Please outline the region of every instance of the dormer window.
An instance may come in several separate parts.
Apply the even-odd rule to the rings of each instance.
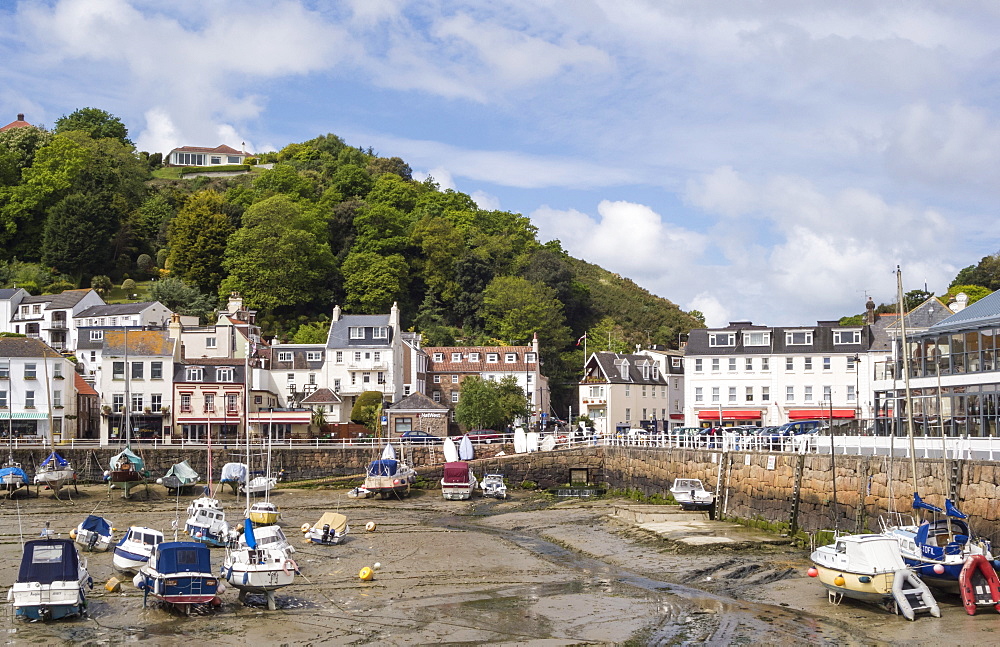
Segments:
[[[364,331],[364,327],[349,327],[349,339],[365,339]]]
[[[322,361],[323,357],[322,351],[307,351],[306,358],[307,361],[312,362]]]
[[[438,362],[444,361],[443,360],[443,353],[437,352],[433,354],[433,361]]]
[[[861,344],[861,330],[833,330],[833,342],[835,345],[848,344]]]
[[[805,331],[786,331],[786,345],[811,345],[813,342],[813,330],[809,330]]]
[[[480,353],[476,352],[473,352],[469,354],[469,361],[472,362],[479,362],[480,360]]]
[[[99,341],[103,340],[103,330],[90,330],[90,341]]]
[[[709,333],[709,347],[728,347],[735,346],[735,333]]]
[[[525,362],[528,363],[534,363],[536,360],[536,354],[532,352],[530,352],[525,354]]]
[[[216,370],[216,377],[218,382],[233,382],[234,378],[234,367],[218,367]]]
[[[277,361],[282,362],[291,362],[293,358],[292,352],[288,351],[279,352],[277,357]]]
[[[499,354],[497,353],[487,353],[487,363],[497,363],[499,360]]]
[[[655,381],[659,379],[659,369],[657,365],[653,365],[651,369],[651,371],[652,379]]]
[[[373,339],[388,339],[388,327],[373,327]]]
[[[456,352],[451,354],[451,362],[461,362],[462,360],[462,355],[460,352]]]
[[[644,380],[648,380],[650,375],[650,368],[648,364],[643,364],[641,368],[642,374],[642,376]]]
[[[515,353],[506,353],[505,356],[505,362],[508,363],[515,363],[517,360],[517,354]]]
[[[204,371],[203,367],[186,367],[185,374],[185,380],[189,382],[199,382],[203,380]]]
[[[766,346],[770,344],[770,331],[752,331],[752,332],[743,332],[743,346]]]

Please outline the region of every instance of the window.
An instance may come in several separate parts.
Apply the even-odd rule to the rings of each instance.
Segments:
[[[794,401],[794,386],[786,386],[786,402],[790,402]]]
[[[150,407],[153,412],[159,412],[162,408],[162,394],[150,394]]]
[[[432,358],[434,362],[439,362],[443,361],[443,353],[438,352],[434,353],[433,354]]]
[[[379,351],[374,351],[372,355],[373,355],[373,361],[377,363],[381,362],[381,352]]]
[[[589,391],[589,397],[594,398],[602,398],[604,395],[604,386],[590,386]]]
[[[440,391],[434,391],[432,394],[432,398],[434,402],[436,402],[440,403],[441,399],[441,395]]]
[[[647,410],[648,409],[644,408],[642,410],[642,417],[639,419],[643,420],[647,419]],[[654,418],[655,416],[655,408],[654,410]]]
[[[626,384],[625,387],[625,395],[626,397],[630,396],[630,384]]]
[[[745,371],[748,372],[752,372],[753,370],[753,362],[752,358],[748,357],[746,358],[745,359]]]
[[[709,333],[709,347],[726,347],[735,345],[735,333]]]
[[[112,366],[113,370],[113,379],[118,380],[125,380],[125,361],[114,361]]]
[[[227,155],[227,164],[234,165],[241,164],[242,160],[241,156]]]
[[[714,372],[718,372],[720,369],[720,359],[718,358],[712,358],[712,369],[710,369]]]
[[[277,361],[282,362],[291,362],[293,358],[292,352],[286,351],[282,352],[279,352],[277,356]]]
[[[287,373],[286,376],[286,383],[294,383],[295,379],[295,374],[293,373]]]
[[[761,386],[761,402],[769,402],[770,400],[769,386]]]
[[[474,362],[479,362],[480,360],[480,353],[476,352],[472,352],[469,356],[469,361]]]
[[[842,344],[861,344],[861,330],[833,330],[833,342],[835,345]]]
[[[712,387],[712,403],[720,403],[720,392],[719,387]]]
[[[681,363],[682,361],[680,357],[672,357],[671,360],[671,364],[673,368],[679,368],[681,367]]]
[[[225,395],[226,403],[226,409],[227,413],[238,413],[238,394],[234,394],[230,393]]]
[[[793,358],[791,357],[786,357],[785,360],[785,365],[786,363],[785,370],[788,371],[792,371],[794,367]]]
[[[505,356],[505,363],[515,363],[517,360],[517,354],[515,353],[506,353]]]
[[[309,362],[317,362],[323,360],[323,355],[322,351],[307,351],[306,356],[306,360]]]
[[[34,304],[32,307],[32,314],[41,314],[41,308],[40,304]]]
[[[334,391],[335,393],[339,393],[341,388],[341,379],[337,378],[339,379],[334,379]]]
[[[786,345],[808,345],[813,343],[813,331],[809,330],[810,331],[786,331]]]
[[[459,377],[457,374],[451,376],[451,383],[456,384],[459,382]]]
[[[856,367],[855,364],[856,356],[849,356],[846,358],[847,362],[847,371],[854,371]]]
[[[694,396],[695,402],[703,402],[703,387],[695,387]]]
[[[659,379],[659,370],[658,366],[654,364],[651,368],[651,372],[652,378],[655,381]]]
[[[462,360],[462,354],[459,352],[454,352],[452,353],[451,354],[451,362],[461,362]]]
[[[735,403],[737,400],[737,387],[728,387],[728,401],[731,403]]]
[[[353,361],[356,363],[361,361],[362,359],[362,354],[360,351],[356,351],[353,355]]]
[[[336,351],[335,354],[335,361],[338,365],[343,363],[343,351]]]
[[[374,327],[373,330],[373,339],[388,339],[388,327]]]
[[[204,396],[204,412],[211,413],[215,411],[215,395],[207,392]]]
[[[369,372],[363,372],[362,375],[362,383],[365,384],[370,384],[371,382],[371,373]]]
[[[440,383],[441,383],[441,376],[439,375],[434,375],[433,378],[433,383],[437,384]]]
[[[24,366],[24,379],[36,379],[36,372],[37,368],[35,363],[26,363]]]
[[[647,397],[647,385],[643,384],[641,388],[641,395],[643,398]],[[655,386],[654,388],[654,395],[655,393]]]
[[[183,412],[191,412],[191,394],[184,393],[186,394],[181,394],[180,403],[182,413]]]
[[[755,332],[743,332],[743,342],[744,346],[762,346],[770,344],[770,331],[757,331]]]
[[[525,362],[530,363],[532,363],[536,361],[536,354],[534,353],[526,353],[525,356]]]
[[[124,408],[124,394],[113,394],[112,399],[112,409],[113,413],[121,413]]]
[[[695,372],[702,372],[703,370],[703,360],[700,358],[696,358],[694,361],[694,368]]]
[[[103,338],[103,330],[91,330],[89,334],[90,341],[101,341]]]
[[[213,349],[217,347],[217,338],[215,337],[207,337],[206,340],[206,348],[211,348]]]
[[[8,406],[7,391],[3,389],[0,393],[0,408],[5,408]]]
[[[214,155],[210,156],[210,164],[215,165],[221,165],[222,161],[222,157],[221,155],[215,156],[217,155]]]
[[[356,372],[352,372],[350,373],[351,379],[351,384],[352,386],[356,385]]]
[[[762,357],[761,360],[761,371],[769,371],[769,358],[767,357]]]
[[[144,398],[142,394],[133,394],[131,396],[130,411],[135,412],[141,413],[143,410],[143,406]]]
[[[349,327],[349,339],[365,339],[363,327],[353,327]]]
[[[649,379],[649,365],[644,363],[645,364],[642,364],[640,368],[641,368],[642,379],[647,380]]]
[[[847,401],[852,402],[856,401],[856,389],[855,385],[849,385],[847,388]]]
[[[625,422],[630,422],[631,418],[631,409],[626,407],[625,412]]]
[[[747,386],[745,389],[745,402],[754,402],[753,387]]]
[[[186,367],[185,374],[185,381],[203,381],[203,367],[194,367],[190,366]]]
[[[451,403],[455,403],[459,402],[459,392],[457,391],[452,391],[451,394]]]
[[[499,360],[499,354],[497,353],[487,353],[487,363],[497,363]]]
[[[10,379],[10,364],[9,360],[0,360],[0,379]]]
[[[131,362],[131,379],[135,380],[139,380],[143,379],[144,373],[144,364],[141,362]]]
[[[737,360],[735,357],[731,357],[728,361],[728,370],[733,372],[737,370]]]
[[[234,378],[234,367],[218,367],[216,370],[216,378],[218,382],[233,382]]]
[[[831,358],[829,357],[823,357],[823,370],[826,371],[830,371],[831,369]]]
[[[414,430],[413,429],[412,424],[412,418],[408,417],[398,417],[394,419],[394,425],[396,433],[399,434]]]
[[[156,380],[162,379],[163,375],[163,361],[152,361],[150,367],[150,378]]]
[[[804,402],[811,402],[813,398],[812,386],[804,386]]]
[[[824,384],[823,389],[823,401],[830,402],[832,401],[832,387]]]
[[[804,370],[809,371],[813,369],[812,361],[812,357],[805,357],[804,360]]]
[[[205,154],[190,153],[174,152],[173,155],[175,165],[188,166],[204,166]]]
[[[63,407],[62,398],[62,390],[54,390],[52,393],[52,405],[55,407]]]

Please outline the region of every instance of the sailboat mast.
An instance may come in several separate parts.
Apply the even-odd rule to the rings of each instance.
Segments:
[[[914,494],[918,493],[912,411],[912,400],[910,384],[910,367],[907,343],[901,269],[897,265],[897,294],[901,341],[901,349],[903,364],[905,399],[905,413],[907,425],[907,433],[909,441],[909,450],[913,490]]]

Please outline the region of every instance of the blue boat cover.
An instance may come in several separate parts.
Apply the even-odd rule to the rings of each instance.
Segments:
[[[54,451],[41,463],[41,467],[54,466],[54,467],[63,468],[69,465],[69,462]]]
[[[967,515],[958,510],[953,504],[950,499],[945,499],[945,508],[947,516],[953,517],[959,519],[966,519]]]
[[[163,574],[187,572],[200,573],[212,573],[210,554],[210,549],[206,544],[197,542],[164,542],[156,546],[157,555],[156,566],[157,572]]]
[[[95,532],[100,535],[105,536],[109,536],[111,533],[111,527],[109,522],[102,517],[95,515],[89,515],[80,526],[83,529]]]
[[[38,539],[27,541],[24,546],[24,550],[18,576],[17,582],[21,583],[34,582],[44,584],[50,584],[57,581],[77,581],[79,577],[78,553],[71,539]]]
[[[20,476],[25,484],[28,482],[28,478],[24,470],[19,467],[4,467],[0,469],[0,480],[10,475],[16,476]]]
[[[248,547],[255,550],[257,546],[253,528],[253,524],[250,518],[246,518],[244,522],[244,536]]]
[[[922,509],[927,510],[938,513],[944,512],[941,508],[925,502],[920,498],[919,494],[915,492],[913,498],[913,503],[912,505],[913,509]]]
[[[368,468],[368,476],[391,476],[397,473],[398,461],[387,459],[378,460],[372,461]]]

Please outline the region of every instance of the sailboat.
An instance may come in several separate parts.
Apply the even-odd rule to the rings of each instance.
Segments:
[[[122,452],[112,457],[109,462],[109,468],[105,473],[110,489],[119,486],[123,489],[123,498],[129,498],[131,488],[138,484],[146,485],[148,495],[148,487],[147,478],[151,475],[145,468],[143,459],[133,452],[130,447],[131,417],[129,409],[130,405],[130,373],[126,371],[124,402],[122,413],[122,424],[125,428],[125,446]],[[125,366],[129,367],[128,356],[128,327],[124,330]]]
[[[20,463],[14,461],[12,453],[8,456],[8,460],[0,469],[0,489],[4,490],[9,498],[19,489],[26,487],[28,480],[27,475],[22,468]]]
[[[220,501],[212,496],[212,460],[211,431],[209,429],[207,454],[208,476],[204,495],[193,500],[187,508],[187,518],[185,522],[185,532],[195,541],[205,543],[211,546],[225,546],[229,540],[229,526],[225,519],[225,514],[222,508]]]
[[[249,508],[249,517],[254,524],[267,525],[276,524],[279,517],[279,511],[276,505],[270,501],[270,491],[280,479],[271,475],[271,449],[272,427],[273,423],[269,422],[264,475],[250,480],[245,489],[248,494],[264,493],[264,502],[254,502]]]
[[[197,483],[199,476],[197,472],[191,467],[187,459],[173,465],[161,478],[157,479],[157,483],[171,490],[175,490],[179,491],[191,487]]]
[[[47,458],[39,465],[34,478],[35,485],[45,485],[54,491],[57,497],[59,491],[65,483],[75,481],[76,473],[69,461],[64,458],[53,449]]]

